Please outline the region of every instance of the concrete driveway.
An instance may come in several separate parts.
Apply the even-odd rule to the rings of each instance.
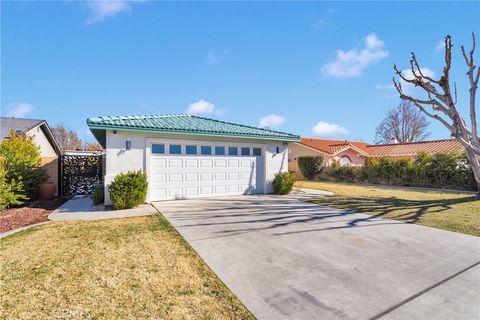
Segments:
[[[259,319],[480,319],[480,238],[472,236],[358,214],[302,202],[291,197],[267,196],[262,195],[161,202],[155,203],[156,208],[168,219],[222,280],[252,312]]]

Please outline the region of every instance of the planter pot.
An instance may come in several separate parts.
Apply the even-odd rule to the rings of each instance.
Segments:
[[[39,198],[43,200],[50,200],[54,198],[55,196],[56,187],[54,183],[52,182],[44,182],[39,185]]]

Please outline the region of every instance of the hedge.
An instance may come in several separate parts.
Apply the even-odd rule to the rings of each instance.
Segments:
[[[316,178],[320,173],[322,169],[323,165],[323,157],[321,156],[300,156],[297,161],[298,163],[299,169],[303,176],[308,180],[310,180]]]
[[[340,166],[335,163],[329,167],[324,167],[319,177],[322,180],[353,182],[362,182],[376,184],[423,187],[442,188],[468,190],[477,190],[475,179],[472,171],[465,154],[451,153],[438,153],[434,155],[430,155],[426,153],[419,153],[414,160],[408,159],[394,159],[385,157],[377,158],[368,158],[364,166],[355,167],[349,166]]]

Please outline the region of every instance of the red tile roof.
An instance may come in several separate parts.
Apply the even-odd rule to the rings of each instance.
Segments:
[[[410,156],[418,154],[420,152],[426,152],[432,154],[443,152],[464,152],[464,148],[462,144],[458,141],[454,139],[445,139],[443,140],[438,140],[417,142],[407,143],[387,144],[381,145],[373,145],[369,146],[370,154],[377,156]]]
[[[454,139],[437,140],[407,143],[388,144],[378,145],[370,145],[363,142],[344,140],[332,140],[309,138],[302,138],[299,143],[306,146],[320,151],[327,154],[334,155],[347,149],[352,148],[368,156],[413,156],[422,151],[432,154],[442,152],[463,152],[464,149],[460,142]]]
[[[340,152],[353,146],[354,147],[366,152],[367,143],[354,141],[344,140],[330,140],[310,138],[302,138],[299,143],[301,144],[328,154],[334,154]]]

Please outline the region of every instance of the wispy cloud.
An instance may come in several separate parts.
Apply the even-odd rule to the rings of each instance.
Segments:
[[[114,16],[122,12],[130,10],[132,6],[132,4],[136,3],[143,2],[142,0],[90,0],[85,2],[85,3],[90,10],[90,15],[85,22],[86,25],[88,25],[102,21],[106,19]]]
[[[281,116],[274,114],[272,114],[261,118],[259,123],[259,127],[264,128],[268,128],[272,129],[276,128],[280,126],[285,122],[285,118]]]
[[[228,50],[226,50],[218,51],[214,49],[210,49],[206,57],[207,63],[211,65],[217,64],[225,60],[228,54]]]
[[[375,89],[380,90],[385,90],[390,91],[396,88],[394,87],[393,83],[391,84],[377,84],[375,87]]]
[[[19,118],[23,118],[28,114],[32,112],[33,108],[34,107],[30,104],[25,102],[12,102],[14,103],[10,103],[7,107],[8,113],[7,111],[7,116],[12,117]]]
[[[336,51],[336,56],[333,62],[325,64],[322,68],[323,74],[328,77],[341,78],[349,78],[359,76],[363,73],[363,71],[371,65],[389,56],[389,52],[384,49],[384,42],[377,37],[375,33],[372,33],[365,38],[361,48],[356,47],[347,51],[342,50],[340,49]]]
[[[348,134],[348,130],[341,126],[337,124],[333,124],[326,122],[323,121],[319,121],[316,125],[312,127],[312,133],[317,136],[322,137],[329,137],[337,135],[341,135]]]
[[[189,106],[186,111],[187,114],[198,115],[209,115],[214,113],[215,111],[215,105],[212,103],[202,99],[200,100],[189,105]]]
[[[440,40],[442,41],[439,41],[435,48],[436,51],[440,51],[444,49],[445,47],[445,40]]]

